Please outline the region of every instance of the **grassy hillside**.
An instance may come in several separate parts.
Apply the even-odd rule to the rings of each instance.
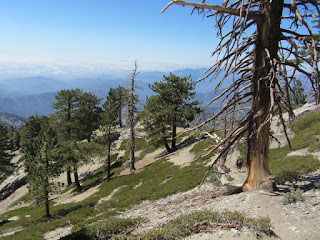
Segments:
[[[289,144],[283,147],[270,150],[270,169],[271,173],[275,176],[277,183],[282,184],[288,181],[292,181],[297,180],[300,176],[316,170],[320,168],[320,161],[314,157],[311,153],[320,150],[320,112],[316,111],[316,112],[309,113],[293,121],[289,127],[294,131],[295,135],[290,141],[292,148],[290,151]],[[303,149],[307,149],[309,154],[301,156],[297,155],[290,155],[291,152]]]
[[[84,191],[98,186],[98,190],[80,202],[56,205],[54,199],[51,203],[52,218],[46,219],[44,206],[33,205],[10,211],[0,215],[0,235],[12,232],[14,234],[9,236],[3,236],[2,239],[44,239],[44,234],[55,229],[69,227],[72,233],[62,239],[105,239],[102,237],[113,237],[113,239],[174,239],[196,233],[199,229],[193,226],[209,228],[214,227],[208,223],[221,224],[227,223],[226,228],[237,226],[238,228],[247,227],[255,231],[270,234],[271,230],[270,220],[266,218],[249,218],[242,213],[225,211],[219,212],[203,211],[185,215],[163,226],[146,233],[136,238],[126,236],[131,232],[127,229],[133,228],[143,219],[139,218],[128,218],[120,219],[116,217],[117,213],[127,209],[146,200],[153,201],[180,192],[185,192],[199,185],[207,169],[206,165],[210,159],[197,159],[204,149],[214,142],[210,139],[199,139],[199,132],[187,137],[194,140],[190,153],[194,154],[195,161],[188,165],[178,166],[169,161],[174,155],[164,156],[138,173],[120,176],[118,175],[125,167],[128,156],[126,149],[126,140],[124,140],[113,157],[112,179],[104,182],[105,174],[100,168],[89,178],[82,183]],[[291,152],[287,146],[270,150],[270,168],[278,183],[292,180],[302,175],[320,168],[320,161],[311,155],[303,156],[287,156]],[[316,112],[298,119],[289,126],[295,131],[295,136],[291,141],[294,151],[307,147],[311,153],[319,148],[320,114]],[[137,138],[137,149],[140,153],[138,160],[156,151],[144,138]],[[125,151],[123,158],[116,158],[121,151]],[[71,186],[63,191],[75,191],[75,187]],[[12,217],[17,218],[12,221]]]

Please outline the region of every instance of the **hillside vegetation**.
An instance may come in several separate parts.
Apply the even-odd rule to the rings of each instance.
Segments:
[[[112,176],[110,181],[105,181],[106,173],[103,167],[97,167],[82,177],[82,192],[77,193],[74,184],[66,188],[55,180],[57,189],[56,194],[51,196],[51,218],[45,218],[44,213],[44,206],[38,206],[28,199],[28,195],[23,195],[11,202],[9,209],[15,209],[3,213],[0,217],[0,235],[2,239],[60,239],[103,239],[107,238],[120,239],[174,239],[181,238],[204,231],[217,231],[213,229],[251,229],[250,231],[273,237],[272,225],[269,218],[261,217],[251,217],[237,211],[197,211],[173,219],[163,226],[157,226],[154,230],[137,233],[133,237],[132,233],[144,220],[145,216],[125,218],[119,218],[118,214],[132,207],[145,202],[151,202],[191,190],[199,185],[207,169],[207,165],[216,157],[213,155],[205,159],[197,158],[206,147],[213,143],[211,138],[200,138],[200,134],[197,132],[190,135],[179,138],[177,145],[179,149],[176,153],[166,155],[164,151],[155,148],[142,137],[138,138],[136,151],[139,152],[137,163],[145,161],[149,164],[138,169],[136,173],[124,175],[119,173],[128,167],[128,151],[126,147],[127,140],[120,139],[116,145],[118,146],[112,153]],[[319,111],[304,115],[289,126],[295,133],[291,141],[293,151],[289,150],[288,145],[270,150],[270,168],[278,184],[282,184],[288,181],[296,181],[301,177],[320,168],[320,161],[312,155],[320,150],[319,140],[320,118]],[[177,166],[174,161],[186,148],[190,149],[189,155],[193,157],[193,162]],[[223,195],[227,193],[223,186],[215,187],[211,183],[207,182],[218,199],[223,202]],[[291,152],[307,148],[311,152],[308,156],[289,156]],[[61,198],[68,199],[73,199],[75,201],[63,204]],[[59,237],[51,238],[49,233]],[[94,157],[96,163],[99,157]]]

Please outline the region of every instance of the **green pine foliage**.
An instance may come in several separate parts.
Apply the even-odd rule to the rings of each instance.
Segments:
[[[57,146],[56,153],[57,156],[63,163],[65,170],[69,170],[72,169],[77,190],[79,192],[81,191],[81,187],[78,175],[78,168],[82,165],[88,162],[89,160],[84,153],[84,151],[80,147],[88,143],[78,143],[75,141],[62,141],[64,142],[59,142]]]
[[[99,125],[98,121],[101,111],[101,107],[98,106],[102,99],[91,93],[84,92],[78,88],[77,89],[61,90],[55,97],[56,101],[53,105],[53,107],[56,111],[52,118],[53,123],[59,134],[59,141],[66,142],[71,142],[64,145],[72,144],[76,141],[87,139],[89,141],[94,130],[98,129]],[[77,172],[80,162],[76,156],[71,158],[65,158],[65,166],[67,170],[67,179],[68,185],[71,185],[71,171],[73,170],[75,181],[79,192],[81,189]]]
[[[87,139],[89,142],[93,131],[99,128],[99,124],[98,122],[99,116],[102,111],[101,107],[99,107],[99,105],[102,99],[91,93],[85,92],[81,94],[79,101],[79,106],[75,114],[75,116],[76,126],[78,131],[77,136],[78,134],[77,139],[80,140]]]
[[[22,126],[20,130],[21,134],[21,148],[20,150],[23,155],[22,159],[25,159],[31,156],[35,156],[36,155],[37,147],[36,139],[39,134],[41,130],[41,125],[42,121],[44,121],[45,117],[36,115],[33,115],[28,118],[25,124],[25,125]]]
[[[77,125],[78,122],[76,118],[76,114],[79,107],[80,102],[80,98],[82,94],[82,90],[78,89],[65,90],[61,90],[55,97],[56,101],[52,106],[56,111],[54,115],[55,124],[57,129],[59,133],[60,139],[65,140],[69,140],[76,139],[78,134],[78,130]]]
[[[194,84],[190,78],[191,77],[179,77],[171,73],[169,76],[165,76],[161,81],[148,86],[157,94],[149,98],[148,98],[144,107],[144,111],[140,115],[143,124],[151,140],[155,145],[164,144],[168,152],[176,151],[176,131],[177,127],[186,127],[188,122],[193,120],[195,115],[202,110],[197,106],[201,103],[197,101],[192,101],[195,95],[194,89]],[[171,142],[171,146],[169,146],[169,141]]]
[[[50,178],[58,176],[61,171],[61,165],[58,158],[55,154],[55,150],[57,142],[57,138],[56,133],[50,125],[49,123],[49,119],[44,117],[32,116],[27,121],[26,125],[22,127],[22,149],[24,164],[28,177],[28,188],[30,196],[35,200],[37,204],[41,204],[45,203],[46,207],[46,216],[50,218],[49,201],[49,195],[52,190],[50,180]]]
[[[20,148],[20,135],[19,131],[18,131],[12,126],[10,126],[8,130],[7,136],[8,134],[9,147],[8,145],[9,149],[9,150],[14,151]]]
[[[290,97],[291,102],[295,104],[295,105],[299,105],[307,103],[306,102],[306,95],[302,92],[304,92],[304,88],[302,86],[301,80],[297,79],[296,78],[293,84],[292,91]]]
[[[6,174],[11,173],[13,169],[13,167],[10,163],[11,157],[8,152],[9,147],[10,149],[9,143],[8,130],[1,122],[0,125],[0,181],[3,179]]]
[[[129,89],[125,88],[121,86],[120,86],[117,88],[112,90],[116,100],[114,104],[115,104],[118,109],[118,122],[120,127],[122,127],[123,123],[122,122],[122,110],[126,107],[128,106],[129,98]],[[110,90],[111,92],[111,89]]]
[[[101,115],[100,121],[101,125],[100,130],[102,133],[102,135],[98,136],[97,141],[101,143],[106,146],[107,157],[106,161],[107,165],[107,169],[108,173],[107,178],[109,181],[111,177],[111,147],[113,142],[117,139],[119,134],[118,133],[115,129],[119,115],[119,109],[121,108],[119,102],[119,98],[118,98],[116,90],[111,88],[106,98],[106,100],[103,106],[104,111]]]

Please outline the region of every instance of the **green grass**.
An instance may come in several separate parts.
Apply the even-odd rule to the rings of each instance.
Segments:
[[[73,225],[73,234],[67,239],[93,239],[94,234],[98,231],[105,235],[120,233],[125,228],[137,223],[138,219],[129,219],[117,222],[112,216],[118,211],[122,211],[135,204],[140,203],[144,200],[156,200],[178,192],[184,192],[195,187],[199,184],[207,169],[201,162],[205,160],[194,162],[188,166],[181,168],[164,159],[157,161],[142,171],[134,174],[119,177],[115,177],[120,170],[125,158],[119,160],[117,156],[112,161],[121,161],[112,170],[113,174],[111,180],[102,182],[104,172],[98,172],[82,184],[85,189],[101,183],[98,192],[78,203],[73,203],[55,206],[51,205],[51,213],[53,217],[49,219],[44,217],[45,211],[44,206],[31,206],[10,211],[0,216],[0,220],[4,220],[14,216],[20,217],[18,221],[7,222],[0,225],[0,234],[16,229],[22,228],[24,230],[2,239],[43,239],[44,233],[62,227]],[[319,160],[314,159],[311,155],[305,156],[296,156],[288,157],[289,149],[287,146],[270,150],[270,169],[278,183],[289,181],[301,175],[320,168]],[[316,148],[318,143],[317,138],[319,134],[320,124],[318,116],[309,116],[304,124],[302,119],[292,125],[296,134],[292,141],[294,148],[298,149],[303,147]],[[210,221],[218,213],[199,213],[199,216],[185,216],[179,220],[175,220],[166,226],[144,236],[150,239],[157,235],[161,239],[165,236],[172,237],[174,232],[182,236],[186,233],[190,235],[190,228],[185,225],[202,219]],[[228,214],[228,219],[232,219],[230,215],[235,217],[241,226],[248,224],[258,231],[268,231],[269,222],[265,220],[254,219],[250,220],[238,213]],[[215,143],[212,139],[208,138],[196,143],[191,151],[198,157],[205,152],[205,149]],[[144,139],[137,138],[136,148],[143,151],[140,157],[156,149]],[[98,204],[99,200],[111,194],[115,189],[119,189],[110,200]],[[127,140],[123,140],[120,149],[126,150]],[[200,133],[194,133],[187,138],[198,138]],[[139,187],[135,188],[139,183],[143,183]],[[74,187],[70,186],[66,191]],[[28,214],[32,217],[24,217]],[[184,223],[179,226],[179,222]]]
[[[320,160],[316,159],[311,155],[301,156],[284,156],[285,151],[281,153],[275,157],[274,151],[272,151],[272,155],[270,157],[270,169],[271,173],[275,176],[276,183],[281,184],[285,183],[287,181],[292,181],[298,179],[298,177],[316,170],[320,168]]]
[[[320,161],[311,155],[301,156],[287,156],[291,152],[288,145],[285,146],[280,148],[270,149],[269,162],[271,173],[276,177],[276,183],[281,184],[285,183],[287,181],[292,181],[296,179],[300,176],[311,172],[316,170],[320,168]],[[294,131],[295,135],[290,141],[292,146],[292,152],[300,149],[307,148],[311,151],[317,149],[320,145],[318,136],[320,133],[320,113],[314,112],[315,113],[310,113],[296,119],[290,126],[293,131]]]
[[[157,148],[144,138],[136,138],[135,141],[135,145],[136,151],[142,151],[139,156],[137,156],[135,160],[138,161],[140,160],[149,153],[150,153],[156,150]],[[128,147],[129,141],[130,140],[126,139],[122,141],[118,150],[121,151],[125,151],[125,153],[121,160],[122,162],[123,163],[129,160],[129,156],[130,152]]]
[[[112,181],[103,183],[98,194],[104,195],[108,195],[112,192],[108,189],[115,189],[121,186],[121,190],[117,192],[112,200],[102,204],[99,207],[105,210],[112,208],[118,208],[123,209],[131,205],[136,204],[144,200],[155,200],[180,191],[185,191],[198,185],[205,171],[205,167],[199,165],[195,163],[187,167],[180,169],[180,167],[164,160],[158,160],[158,161],[145,169],[145,170],[133,175],[122,176],[112,180]],[[133,188],[142,182],[141,186],[135,189]],[[165,184],[161,184],[166,180]]]
[[[110,181],[106,181],[101,184],[98,192],[78,203],[73,203],[55,206],[51,202],[51,213],[53,217],[49,219],[45,217],[45,210],[44,206],[32,206],[10,211],[0,216],[0,220],[4,220],[14,216],[18,216],[20,220],[5,223],[0,226],[0,234],[22,227],[23,230],[3,239],[43,239],[44,233],[55,229],[61,227],[69,226],[70,224],[74,225],[73,231],[78,232],[95,222],[110,218],[117,211],[121,211],[134,204],[137,204],[144,200],[155,200],[179,192],[183,192],[197,186],[200,182],[205,172],[206,168],[199,164],[193,163],[189,166],[181,168],[165,160],[159,160],[145,169],[145,170],[135,174],[118,177],[113,177]],[[97,206],[99,199],[109,195],[117,188],[120,189],[111,200],[104,202]],[[98,174],[83,184],[83,186],[91,185],[101,178]],[[139,188],[133,189],[141,182],[143,183]],[[31,217],[24,217],[29,214]],[[104,213],[99,216],[98,213]]]
[[[195,144],[194,145],[192,149],[189,151],[194,153],[196,158],[198,158],[203,154],[204,154],[209,150],[205,150],[209,147],[216,144],[214,140],[210,138],[205,138],[207,139],[202,140]],[[215,153],[211,153],[211,154],[204,158],[201,158],[202,161],[205,161],[211,158]]]
[[[33,206],[19,209],[11,211],[3,215],[1,215],[0,219],[7,219],[13,216],[18,216],[20,220],[16,221],[12,221],[5,224],[0,227],[0,235],[11,230],[21,227],[24,229],[18,232],[11,236],[5,237],[2,239],[28,239],[33,240],[42,239],[45,232],[51,231],[57,228],[76,224],[89,217],[97,215],[97,213],[91,204],[78,203],[74,203],[56,206],[52,206],[51,202],[51,210],[52,218],[48,218],[44,216],[45,210],[44,206]],[[30,215],[30,218],[25,216]]]

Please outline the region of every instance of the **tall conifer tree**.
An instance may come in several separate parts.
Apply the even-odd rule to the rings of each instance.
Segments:
[[[106,145],[107,151],[107,169],[108,173],[107,178],[109,181],[111,177],[111,148],[112,142],[116,140],[118,134],[116,130],[115,129],[117,122],[119,111],[120,106],[116,103],[119,101],[116,90],[111,88],[106,98],[106,100],[103,106],[104,111],[101,115],[101,125],[100,129],[103,134],[103,135],[98,137],[98,141]]]
[[[82,90],[78,89],[65,90],[61,90],[55,97],[56,101],[53,105],[53,107],[56,111],[54,117],[56,120],[56,126],[59,133],[60,139],[63,141],[76,141],[79,131],[77,124],[77,120],[76,116],[79,106],[80,98],[82,94]],[[67,166],[67,184],[70,185],[72,184],[71,175],[71,171],[70,164],[66,164]]]
[[[140,115],[148,133],[154,143],[157,142],[163,142],[168,152],[174,152],[177,148],[176,144],[177,128],[178,126],[183,127],[187,126],[187,122],[193,120],[195,115],[201,112],[201,109],[197,106],[201,103],[192,100],[195,94],[194,89],[194,84],[190,78],[191,77],[179,77],[170,73],[170,75],[164,77],[161,82],[156,82],[149,86],[157,95],[148,98],[144,109],[145,111]],[[169,144],[171,141],[171,147]]]
[[[10,163],[11,158],[9,154],[8,155],[9,144],[8,131],[6,127],[1,123],[0,124],[0,179],[6,175],[8,173],[12,171],[12,167]]]

